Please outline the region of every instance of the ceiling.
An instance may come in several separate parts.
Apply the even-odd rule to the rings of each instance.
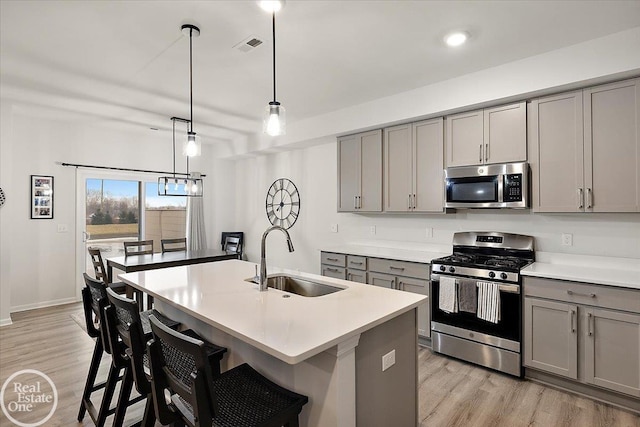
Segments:
[[[253,1],[1,1],[0,6],[0,87],[2,98],[16,100],[36,112],[82,121],[149,128],[170,129],[172,116],[189,118],[189,39],[179,31],[183,23],[194,23],[201,28],[201,36],[193,39],[194,87],[194,130],[208,143],[229,142],[261,131],[262,112],[272,97],[271,51],[271,18]],[[288,1],[276,18],[278,100],[286,107],[288,123],[339,109],[632,28],[640,26],[640,1]],[[454,28],[469,31],[471,41],[456,50],[443,46],[442,37]],[[252,35],[265,42],[247,54],[232,47]]]

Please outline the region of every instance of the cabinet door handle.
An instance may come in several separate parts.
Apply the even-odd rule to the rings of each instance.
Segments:
[[[391,266],[389,268],[392,270],[394,270],[402,271],[406,268],[402,267],[399,267]]]
[[[411,194],[409,194],[408,197],[408,209],[409,211],[412,207]]]
[[[582,188],[578,188],[577,190],[578,194],[578,209],[583,209],[584,204],[583,201],[584,200],[583,195],[583,190]]]
[[[361,196],[358,196],[358,209],[361,209],[362,207]]]
[[[416,209],[416,194],[413,194],[413,209]]]
[[[479,146],[479,162],[482,162],[482,147],[483,147],[481,143]]]
[[[336,272],[338,272],[341,271],[335,268],[326,268],[327,271]]]
[[[593,327],[592,323],[593,321],[593,317],[592,313],[588,313],[588,335],[591,336],[593,335]]]
[[[354,196],[354,209],[357,209],[357,197],[359,196]]]
[[[489,147],[488,143],[486,144],[485,145],[485,161],[488,161],[489,159]]]
[[[581,293],[575,292],[571,290],[568,290],[566,291],[568,295],[583,296],[589,297],[592,298],[596,298],[596,294],[594,293]]]
[[[591,209],[593,204],[592,201],[592,190],[591,188],[587,188],[587,208],[590,209]]]
[[[332,261],[338,261],[338,259],[336,258],[327,258],[327,260]]]
[[[570,313],[570,328],[572,333],[574,333],[576,331],[574,323],[576,311],[575,310],[571,310]]]
[[[350,264],[361,265],[364,263],[362,262],[360,262],[350,261]]]

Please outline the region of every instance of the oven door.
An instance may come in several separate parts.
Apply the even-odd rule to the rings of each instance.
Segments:
[[[501,347],[505,346],[507,341],[511,341],[513,345],[506,345],[506,347],[511,347],[517,343],[518,351],[521,340],[521,328],[522,310],[520,285],[511,283],[500,283],[500,319],[497,324],[480,319],[475,313],[464,312],[450,313],[444,311],[439,308],[440,274],[432,274],[431,300],[432,326],[433,330]],[[477,282],[485,280],[463,277],[455,277],[459,288],[466,286],[477,287]]]

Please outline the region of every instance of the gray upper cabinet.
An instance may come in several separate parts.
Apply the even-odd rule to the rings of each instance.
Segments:
[[[595,212],[640,212],[640,78],[584,90],[585,192],[586,199],[585,209]]]
[[[384,212],[443,212],[443,117],[415,123],[402,125],[384,129],[384,171],[383,175],[384,189]]]
[[[382,208],[382,130],[377,130],[338,138],[338,212],[380,212]]]
[[[445,163],[446,167],[527,161],[526,102],[520,103],[507,105],[448,116],[445,121],[446,130],[445,135]]]
[[[639,212],[640,206],[640,78],[533,100],[530,107],[529,128],[529,159],[532,176],[533,210],[539,212]]]

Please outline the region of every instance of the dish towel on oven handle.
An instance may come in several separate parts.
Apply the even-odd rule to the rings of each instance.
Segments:
[[[458,306],[457,283],[455,278],[451,277],[440,277],[439,300],[438,308],[443,311],[449,313],[458,313]]]
[[[499,283],[477,281],[478,291],[478,304],[477,317],[492,323],[498,323],[500,320],[500,298]]]

